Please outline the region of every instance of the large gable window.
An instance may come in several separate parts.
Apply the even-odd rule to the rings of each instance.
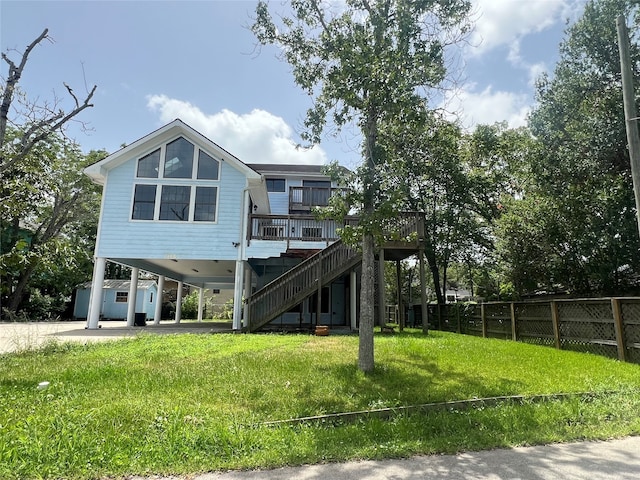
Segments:
[[[203,179],[218,180],[219,172],[219,166],[218,161],[206,153],[201,150],[199,152],[198,162],[197,179]]]
[[[139,184],[135,186],[132,219],[139,220],[153,220],[155,209],[156,185]]]
[[[164,169],[164,178],[192,178],[194,149],[194,145],[181,137],[165,145],[166,147]]]
[[[217,198],[217,187],[196,187],[195,207],[194,216],[194,221],[207,221],[212,222],[216,220],[215,216],[216,212]]]
[[[217,222],[217,211],[218,183],[220,179],[220,161],[182,136],[139,158],[136,165],[136,177],[144,180],[134,186],[131,220],[145,220],[185,222]]]
[[[159,220],[188,221],[189,217],[190,193],[191,187],[185,186],[177,186],[165,185],[162,187]]]
[[[160,157],[160,149],[158,149],[153,152],[143,157],[138,160],[137,176],[143,178],[158,178],[159,167]]]

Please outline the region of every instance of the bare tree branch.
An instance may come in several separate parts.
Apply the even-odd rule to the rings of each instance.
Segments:
[[[21,133],[20,137],[13,147],[15,148],[9,153],[5,145],[9,111],[12,103],[14,94],[29,56],[34,47],[48,37],[48,29],[45,29],[40,36],[31,43],[22,55],[21,61],[18,67],[4,52],[1,57],[9,66],[9,72],[0,108],[0,175],[24,159],[37,144],[50,136],[54,132],[62,130],[63,126],[85,109],[94,106],[90,102],[96,90],[96,84],[81,103],[68,84],[64,83],[65,87],[75,103],[75,108],[68,113],[61,110],[55,112],[47,108],[43,109],[46,113],[40,118],[36,120]]]

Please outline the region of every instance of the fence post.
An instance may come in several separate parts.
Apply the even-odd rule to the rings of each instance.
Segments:
[[[560,333],[559,322],[559,314],[556,300],[550,302],[551,310],[551,316],[554,334],[555,346],[557,349],[561,349]]]
[[[486,322],[485,303],[481,304],[481,312],[482,332],[482,337],[485,338],[487,337],[487,326]]]
[[[618,359],[621,361],[626,361],[626,348],[624,334],[624,326],[621,311],[620,302],[620,298],[611,298],[611,304],[613,316],[616,339],[618,354]]]
[[[515,310],[515,306],[514,302],[511,302],[510,305],[511,326],[512,332],[512,339],[513,341],[517,341],[517,334],[516,321]]]

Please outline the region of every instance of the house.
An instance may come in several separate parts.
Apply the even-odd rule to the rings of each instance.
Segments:
[[[100,311],[101,318],[108,319],[126,319],[128,310],[128,300],[131,284],[131,280],[103,280],[102,305]],[[161,298],[158,298],[158,289],[155,281],[151,280],[138,280],[137,285],[135,313],[143,313],[146,319],[152,320],[155,315],[155,307],[157,302],[161,302]],[[91,282],[87,282],[76,289],[76,295],[74,304],[73,317],[77,319],[86,319],[88,316],[90,295],[92,286]]]
[[[323,174],[321,165],[247,164],[178,119],[127,146],[85,169],[85,173],[104,188],[96,244],[92,285],[102,286],[106,262],[115,262],[132,267],[127,322],[133,325],[137,291],[134,287],[141,271],[157,276],[158,291],[162,290],[166,278],[178,281],[178,299],[186,283],[200,290],[200,320],[205,289],[234,289],[233,329],[254,331],[263,328],[303,328],[320,324],[346,328],[357,328],[360,254],[339,240],[339,229],[358,220],[347,217],[343,222],[316,219],[312,210],[327,205],[330,196],[342,192],[330,178]],[[398,217],[393,247],[388,250],[389,259],[405,258],[418,250],[420,238],[417,217]],[[92,288],[87,328],[97,328],[100,315],[102,288]],[[181,310],[178,301],[174,321],[180,322]],[[153,322],[161,320],[157,302]]]

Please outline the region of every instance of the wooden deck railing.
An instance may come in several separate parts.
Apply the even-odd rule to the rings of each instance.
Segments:
[[[263,240],[288,241],[292,240],[301,241],[311,241],[332,242],[339,239],[338,230],[349,224],[353,225],[357,224],[357,217],[347,217],[344,222],[337,222],[333,220],[318,220],[312,215],[251,215],[250,222],[249,240]]]
[[[275,318],[298,304],[311,295],[321,287],[331,282],[347,271],[356,266],[361,260],[361,256],[358,251],[346,245],[342,241],[338,241],[309,258],[262,288],[247,299],[249,314],[249,330],[254,331],[260,328]]]

